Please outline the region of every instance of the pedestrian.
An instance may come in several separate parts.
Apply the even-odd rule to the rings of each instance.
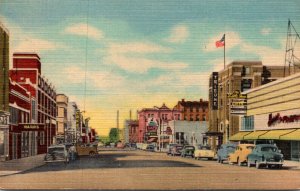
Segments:
[[[72,145],[69,149],[69,153],[71,160],[75,160],[76,149],[74,145]]]

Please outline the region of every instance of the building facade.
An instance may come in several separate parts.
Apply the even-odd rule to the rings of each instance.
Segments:
[[[19,84],[29,92],[31,96],[31,108],[30,125],[35,128],[42,128],[45,135],[45,144],[38,145],[37,154],[41,154],[47,152],[47,148],[53,143],[54,138],[56,134],[56,92],[54,88],[50,82],[46,78],[42,76],[42,68],[40,58],[36,53],[13,53],[13,66],[10,72],[10,76],[11,80]],[[38,135],[39,138],[43,137],[43,134]]]
[[[7,160],[9,155],[9,124],[8,126],[9,120],[9,33],[7,29],[0,22],[0,68],[1,66],[0,75],[0,161]]]
[[[200,101],[185,101],[185,99],[180,100],[182,101],[178,101],[177,105],[173,108],[178,110],[181,112],[181,116],[180,120],[195,121],[207,121],[209,116],[209,114],[208,101],[203,101],[201,98]]]
[[[218,72],[213,72],[210,77],[209,86],[209,125],[207,134],[209,137],[209,144],[215,147],[220,144],[225,143],[229,141],[229,137],[233,135],[239,131],[240,124],[238,115],[231,114],[231,100],[227,97],[237,91],[242,92],[268,83],[274,81],[283,77],[284,67],[276,66],[263,66],[262,62],[248,61],[236,61],[227,65],[226,68]]]
[[[56,142],[59,143],[64,143],[66,140],[66,133],[68,129],[68,117],[67,113],[68,105],[68,97],[64,94],[58,94],[56,95],[57,113],[57,118],[56,116],[57,123]]]
[[[137,120],[132,120],[128,123],[129,143],[136,143],[138,142],[139,132],[138,134],[139,129],[138,126],[139,128],[138,124],[139,126],[139,121]]]
[[[175,143],[183,145],[184,144],[194,145],[195,146],[200,144],[202,145],[206,145],[207,143],[207,138],[205,135],[208,129],[207,122],[205,121],[183,121],[173,120],[169,122],[169,125],[173,133],[171,140],[170,138],[170,143]]]
[[[147,108],[145,108],[138,112],[138,122],[139,120],[138,128],[138,143],[157,143],[160,148],[162,148],[166,147],[166,145],[170,143],[170,140],[172,136],[172,131],[170,127],[169,126],[169,121],[174,120],[180,120],[181,115],[180,111],[176,109],[172,109],[168,108],[164,103],[161,107]]]
[[[66,134],[67,142],[76,143],[78,138],[80,134],[79,129],[79,125],[76,120],[77,111],[79,111],[79,109],[76,103],[77,102],[68,102],[67,113],[67,132]]]
[[[300,74],[298,73],[290,76],[245,92],[247,96],[247,115],[242,117],[241,118],[241,123],[240,132],[232,136],[230,140],[237,141],[244,141],[253,142],[257,144],[262,143],[272,143],[277,145],[282,152],[285,159],[289,159],[299,161],[300,159]]]

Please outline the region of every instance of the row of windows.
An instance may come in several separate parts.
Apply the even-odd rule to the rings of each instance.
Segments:
[[[29,118],[30,120],[29,113],[26,112],[13,107],[10,107],[10,123],[12,124],[25,123],[29,123]]]
[[[244,116],[243,118],[242,116],[241,130],[254,130],[254,116]]]
[[[44,80],[44,79],[39,77],[38,82],[39,87],[51,97],[54,99],[56,98],[56,94],[51,86],[48,85]]]
[[[164,120],[168,120],[168,118],[169,114],[161,114],[161,118]],[[174,114],[174,115],[173,119],[180,120],[180,114]],[[151,115],[149,112],[148,117],[149,118],[153,118],[154,116],[153,112]],[[147,119],[144,120],[147,121]]]
[[[195,115],[190,115],[189,119],[185,114],[184,119],[184,120],[195,121],[206,121],[207,119],[206,120],[206,115],[202,115],[202,116],[201,120],[199,115],[193,116]]]
[[[191,107],[189,109],[185,107],[183,110],[185,112],[189,110],[191,112],[195,111],[196,112],[200,112],[200,108],[198,107],[195,108]],[[202,112],[206,112],[208,110],[205,108],[201,108]]]

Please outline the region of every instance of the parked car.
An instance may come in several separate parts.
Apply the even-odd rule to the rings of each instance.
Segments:
[[[182,145],[174,145],[171,150],[171,156],[174,156],[181,155],[181,154],[183,147]]]
[[[154,152],[155,150],[155,146],[150,144],[148,145],[147,146],[145,150],[147,151]]]
[[[208,160],[212,160],[215,156],[215,151],[212,150],[210,146],[206,145],[198,145],[195,150],[194,155],[194,157],[197,161],[197,159],[199,160],[201,158],[207,158]]]
[[[217,160],[219,163],[223,163],[223,161],[227,161],[228,160],[229,154],[233,153],[235,150],[237,146],[237,144],[235,143],[225,143],[227,144],[222,144],[220,148],[219,150],[218,148],[217,155]]]
[[[195,147],[190,145],[185,145],[187,146],[184,146],[181,152],[181,157],[185,157],[188,156],[193,157],[194,155]]]
[[[247,158],[248,156],[252,151],[255,146],[254,144],[239,144],[236,148],[235,152],[229,154],[228,161],[229,164],[237,163],[240,167],[243,163],[247,163]]]
[[[167,155],[170,155],[173,148],[173,147],[177,145],[176,143],[172,143],[168,145]]]
[[[97,151],[97,147],[92,145],[77,145],[76,147],[77,155],[80,156],[86,156],[84,155],[94,156],[98,153]]]
[[[68,163],[70,159],[69,156],[68,149],[67,151],[66,145],[60,144],[58,145],[53,145],[48,147],[48,150],[44,158],[44,160],[46,163],[53,162],[63,162]]]
[[[248,155],[247,166],[250,167],[255,164],[256,168],[260,168],[261,166],[265,166],[269,168],[273,167],[280,168],[282,167],[283,163],[283,154],[281,154],[280,150],[278,150],[277,146],[270,144],[259,144],[261,145],[256,145],[252,152]]]
[[[122,149],[125,147],[124,143],[120,142],[118,142],[116,146],[117,148]]]

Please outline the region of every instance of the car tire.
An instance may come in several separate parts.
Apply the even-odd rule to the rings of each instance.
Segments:
[[[251,164],[249,160],[247,158],[247,167],[250,168],[251,166]]]
[[[242,164],[240,160],[239,159],[238,157],[237,162],[238,166],[242,166]]]
[[[258,170],[260,167],[260,165],[256,160],[255,165]]]

